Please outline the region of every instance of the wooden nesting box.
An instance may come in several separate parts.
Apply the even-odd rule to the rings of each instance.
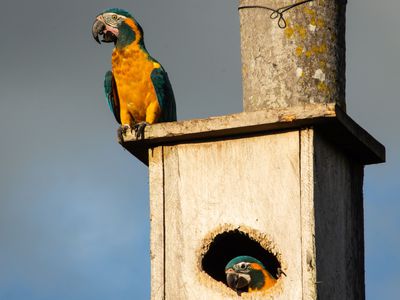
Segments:
[[[137,141],[130,135],[124,137],[123,146],[139,159],[149,166],[151,225],[151,299],[285,299],[364,299],[364,259],[362,186],[364,165],[383,162],[385,158],[384,147],[353,121],[336,104],[314,104],[271,110],[263,110],[205,119],[152,125],[146,128],[144,140]],[[239,252],[243,254],[259,253],[267,268],[270,261],[279,280],[274,288],[265,293],[243,293],[241,297],[227,287],[220,276],[226,263]],[[278,265],[284,273],[276,272]],[[265,249],[265,255],[258,250]]]

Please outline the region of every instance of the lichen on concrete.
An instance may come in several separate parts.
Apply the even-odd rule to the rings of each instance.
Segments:
[[[240,10],[242,50],[242,63],[247,73],[243,73],[244,111],[250,111],[291,106],[309,102],[312,97],[314,103],[337,103],[345,110],[345,10],[346,6],[345,1],[331,0],[315,0],[285,12],[286,28],[282,29],[276,24],[276,20],[271,20],[269,10],[258,8],[251,8]],[[270,7],[279,8],[288,5],[287,0],[240,0],[240,5],[260,4]],[[301,68],[301,77],[299,72]]]

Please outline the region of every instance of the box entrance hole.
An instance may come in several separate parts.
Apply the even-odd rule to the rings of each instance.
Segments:
[[[262,262],[269,273],[277,279],[280,277],[281,264],[275,255],[263,247],[256,240],[252,238],[246,233],[239,230],[232,230],[217,234],[210,244],[208,249],[201,261],[202,269],[215,280],[220,281],[226,284],[225,266],[233,258],[244,255],[251,256]]]

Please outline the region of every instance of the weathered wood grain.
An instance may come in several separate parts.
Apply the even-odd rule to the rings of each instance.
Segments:
[[[314,130],[310,129],[305,129],[300,131],[300,178],[299,182],[300,186],[301,219],[302,261],[302,280],[303,290],[302,299],[316,299],[317,291],[317,287],[316,283],[317,279],[315,237],[315,228],[314,195],[314,178],[319,175],[314,173]]]
[[[333,145],[322,135],[316,134],[314,140],[314,171],[315,181],[314,192],[315,232],[317,286],[318,299],[365,299],[364,272],[364,253],[363,208],[362,190],[363,182],[363,166],[350,158],[342,151]]]
[[[161,142],[172,140],[179,140],[179,137],[189,138],[196,137],[209,136],[216,132],[221,132],[221,135],[240,134],[255,127],[256,130],[264,130],[279,129],[283,127],[286,122],[291,129],[292,124],[298,124],[302,121],[313,120],[324,118],[334,118],[336,115],[336,106],[332,104],[320,104],[316,105],[304,105],[273,110],[263,110],[252,112],[245,112],[222,116],[212,117],[204,119],[197,119],[166,123],[160,123],[145,127],[145,141],[137,141],[133,133],[128,131],[124,137],[123,143],[133,142],[131,143],[138,143],[146,141],[151,142],[154,140]],[[278,127],[272,127],[272,124],[279,124]]]
[[[299,132],[294,132],[248,138],[191,144],[185,144],[164,147],[165,188],[166,263],[166,299],[236,299],[235,293],[223,284],[215,281],[199,269],[198,255],[203,238],[211,231],[224,224],[228,224],[239,227],[245,225],[267,234],[279,250],[284,252],[282,264],[287,277],[282,278],[277,293],[273,296],[260,293],[245,295],[238,299],[300,299],[302,294],[301,233],[300,211],[299,160]]]
[[[201,119],[156,124],[145,127],[145,140],[138,140],[129,132],[124,137],[122,145],[144,163],[148,165],[148,149],[160,145],[187,142],[195,140],[209,140],[221,138],[232,138],[272,132],[290,130],[313,126],[324,131],[325,135],[363,164],[379,163],[385,161],[385,147],[358,125],[335,104],[315,104],[272,110],[267,110],[252,112],[245,112],[231,115]]]
[[[157,148],[149,152],[150,159],[149,164],[149,184],[150,206],[150,247],[151,269],[152,278],[151,281],[151,299],[154,300],[163,299],[165,294],[164,270],[165,266],[164,264],[165,260],[164,253],[165,248],[164,229],[165,224],[164,211],[164,175],[163,152],[162,146]]]

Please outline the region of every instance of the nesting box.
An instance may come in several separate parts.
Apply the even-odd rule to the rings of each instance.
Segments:
[[[151,299],[335,299],[362,299],[364,295],[363,201],[362,197],[363,165],[384,161],[384,147],[353,121],[336,104],[315,104],[281,109],[256,111],[206,119],[157,124],[146,128],[145,139],[137,141],[132,135],[125,136],[123,146],[149,166],[151,229]],[[224,270],[226,263],[236,255],[251,255],[262,261],[270,273],[277,278],[276,286],[265,292],[243,293],[240,297],[226,285]]]

